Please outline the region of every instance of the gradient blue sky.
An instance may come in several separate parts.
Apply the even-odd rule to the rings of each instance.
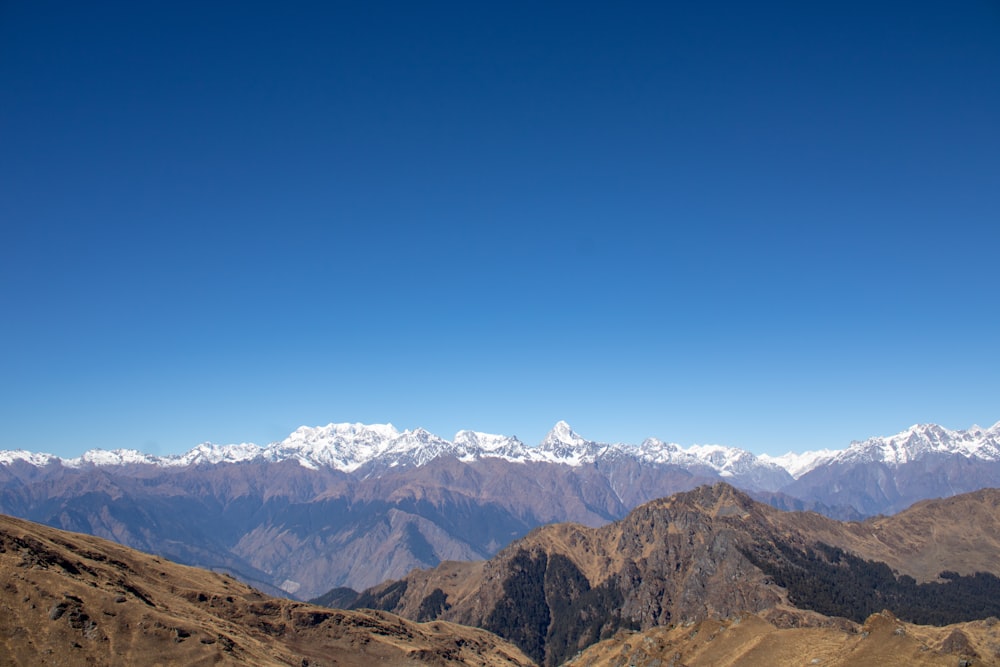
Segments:
[[[650,435],[684,444],[717,442],[769,453],[831,447],[927,421],[955,428],[1000,421],[1000,6],[995,2],[795,2],[622,3],[339,2],[3,2],[0,14],[0,449],[25,448],[72,456],[94,447],[179,453],[203,441],[268,443],[300,426],[340,421],[388,422],[449,437],[462,428],[512,434],[533,445],[561,418],[590,439],[637,442]]]

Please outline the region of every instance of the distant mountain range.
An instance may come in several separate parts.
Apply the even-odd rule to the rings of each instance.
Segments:
[[[650,438],[638,445],[589,441],[560,421],[540,444],[531,448],[513,437],[461,430],[450,442],[422,429],[401,432],[390,425],[335,424],[300,428],[284,440],[266,446],[201,444],[183,455],[158,457],[131,450],[92,450],[72,460],[18,450],[0,452],[0,511],[61,528],[93,534],[185,563],[227,571],[266,590],[309,598],[336,586],[364,588],[446,560],[485,559],[541,524],[571,521],[594,527],[621,518],[643,502],[723,480],[782,509],[811,509],[842,520],[897,512],[916,502],[1000,485],[1000,426],[953,431],[934,425],[916,425],[894,436],[870,438],[841,450],[770,457],[720,445],[681,446]]]
[[[390,424],[333,423],[319,427],[302,426],[283,440],[263,447],[252,443],[220,445],[204,443],[181,455],[157,456],[130,449],[90,450],[79,457],[65,458],[22,450],[0,451],[0,465],[21,461],[37,466],[57,464],[67,467],[146,465],[181,467],[204,464],[293,461],[309,469],[329,468],[352,474],[362,469],[367,475],[399,466],[421,466],[442,455],[468,462],[490,457],[517,463],[540,462],[577,466],[626,457],[645,463],[678,465],[689,468],[707,467],[724,477],[754,480],[756,488],[775,490],[821,466],[860,463],[874,463],[898,466],[930,456],[953,455],[993,462],[1000,461],[1000,422],[986,430],[978,426],[956,432],[934,424],[915,425],[896,435],[853,442],[845,449],[757,456],[740,448],[717,445],[694,445],[686,448],[650,437],[638,445],[594,442],[579,436],[565,421],[559,421],[540,444],[531,448],[515,437],[460,430],[451,442],[422,429],[400,431]]]

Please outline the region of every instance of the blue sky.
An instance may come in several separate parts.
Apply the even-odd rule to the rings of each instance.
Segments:
[[[512,434],[533,445],[561,418],[590,439],[637,442],[650,435],[684,444],[717,442],[769,453],[831,447],[927,421],[957,429],[1000,421],[1000,277],[1000,5],[984,0],[964,2],[430,3],[3,3],[0,12],[0,446],[74,455],[92,447],[130,447],[161,454],[185,451],[199,442],[273,442],[297,427],[339,421],[386,422],[450,436],[460,428]]]

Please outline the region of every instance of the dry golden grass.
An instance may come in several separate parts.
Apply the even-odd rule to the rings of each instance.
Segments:
[[[668,628],[660,627],[637,633],[620,632],[615,637],[591,646],[567,664],[574,667],[635,666],[738,667],[808,666],[817,665],[839,667],[874,665],[889,667],[931,666],[954,667],[966,661],[972,665],[1000,665],[1000,621],[991,619],[942,627],[917,626],[899,621],[888,612],[873,615],[862,626],[786,607],[762,614],[721,621],[709,620],[694,624]]]
[[[339,611],[267,596],[227,576],[171,563],[94,537],[64,532],[0,515],[0,665],[147,665],[243,665],[268,666],[393,665],[429,662],[437,664],[526,665],[531,663],[517,648],[484,631],[443,622],[419,624],[388,613]]]

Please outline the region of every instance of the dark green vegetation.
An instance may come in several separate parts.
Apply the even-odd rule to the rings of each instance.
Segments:
[[[544,553],[531,554],[522,549],[511,562],[513,573],[503,584],[505,595],[485,621],[483,627],[514,643],[539,664],[559,665],[581,649],[609,636],[622,627],[633,628],[632,624],[622,619],[620,610],[624,598],[614,578],[592,589],[587,579],[571,560],[559,554],[548,556]]]
[[[961,576],[954,572],[942,572],[940,576],[946,581],[919,584],[911,577],[905,575],[897,577],[886,563],[865,560],[834,547],[819,542],[804,551],[778,543],[773,545],[757,545],[752,549],[743,549],[744,555],[789,592],[789,599],[796,606],[832,616],[842,616],[861,623],[871,614],[887,609],[904,621],[926,625],[943,625],[1000,615],[1000,577],[980,572],[972,576]]]
[[[322,595],[316,598],[309,600],[309,603],[333,608],[346,609],[350,607],[359,597],[358,591],[348,587],[339,587],[333,589]]]
[[[551,621],[551,614],[547,603],[544,584],[548,560],[544,552],[534,557],[522,550],[510,563],[512,573],[503,583],[505,595],[484,622],[484,628],[508,639],[520,647],[530,657],[541,664],[545,655],[545,636]]]
[[[445,594],[440,588],[436,588],[422,601],[418,613],[417,621],[421,622],[436,619],[442,612],[447,611],[451,606],[447,603]]]
[[[405,579],[393,582],[384,588],[372,589],[361,594],[346,607],[350,609],[360,609],[364,608],[390,611],[397,606],[407,590],[408,583]]]

